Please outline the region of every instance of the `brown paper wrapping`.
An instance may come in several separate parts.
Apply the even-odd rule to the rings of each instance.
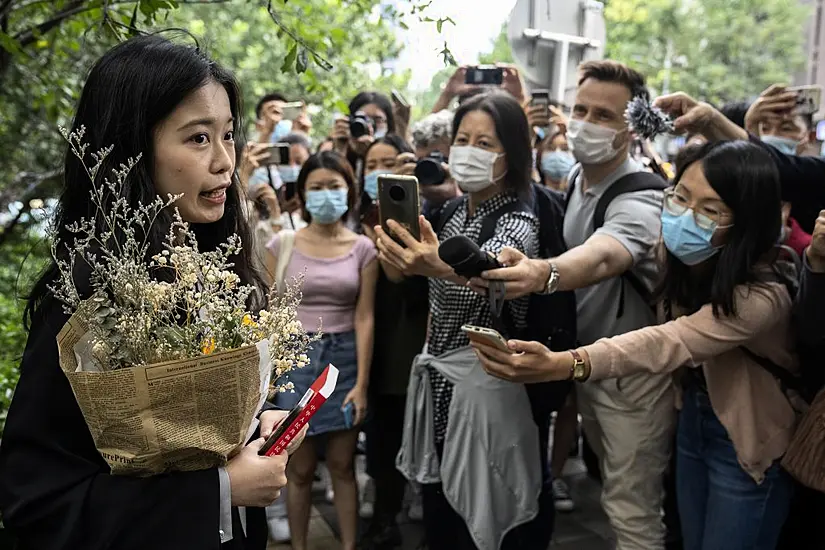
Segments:
[[[88,331],[76,314],[70,318],[57,337],[61,368],[68,379],[98,450],[116,475],[147,476],[173,471],[194,471],[223,466],[245,443],[257,427],[257,415],[266,399],[271,375],[268,342],[264,340],[255,345],[196,358],[103,372],[91,355]]]

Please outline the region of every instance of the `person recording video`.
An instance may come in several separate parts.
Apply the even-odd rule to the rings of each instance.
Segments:
[[[520,387],[491,385],[480,391],[472,391],[477,376],[484,376],[469,348],[463,325],[494,326],[493,314],[487,298],[475,294],[439,255],[439,242],[462,235],[476,241],[481,250],[495,255],[505,246],[513,246],[530,257],[538,252],[538,220],[532,212],[521,208],[520,200],[531,192],[531,152],[527,120],[520,104],[505,92],[490,92],[470,99],[457,110],[452,127],[453,140],[449,158],[450,173],[465,194],[456,200],[449,211],[443,210],[435,227],[420,216],[421,241],[391,220],[387,227],[405,244],[401,246],[380,227],[376,227],[380,256],[405,274],[429,277],[431,322],[426,353],[414,363],[406,411],[415,415],[414,402],[428,394],[433,401],[433,418],[417,420],[433,423],[433,437],[418,441],[405,431],[399,467],[408,479],[422,483],[425,528],[428,547],[433,550],[495,546],[503,539],[503,549],[547,547],[552,529],[552,496],[544,492],[538,437],[527,394]],[[515,330],[524,329],[528,302],[521,299],[503,304]],[[477,432],[497,434],[491,448],[478,447],[482,438],[471,435]],[[432,452],[440,457],[440,470],[433,471],[426,456]],[[483,510],[473,495],[485,494]],[[454,414],[467,407],[479,414]],[[504,472],[489,465],[507,462]],[[492,228],[492,235],[481,236],[485,226]],[[490,218],[497,219],[494,226],[483,222]],[[484,460],[466,460],[473,456],[484,456]]]

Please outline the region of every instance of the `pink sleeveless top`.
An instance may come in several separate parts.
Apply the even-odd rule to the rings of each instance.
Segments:
[[[354,330],[355,311],[361,283],[361,270],[377,257],[377,252],[373,243],[369,238],[359,235],[350,251],[345,255],[334,258],[316,258],[305,255],[295,247],[285,274],[286,282],[304,273],[303,299],[298,309],[298,318],[308,332],[317,331],[321,319],[323,333],[342,333]],[[277,257],[281,237],[276,234],[266,246]]]

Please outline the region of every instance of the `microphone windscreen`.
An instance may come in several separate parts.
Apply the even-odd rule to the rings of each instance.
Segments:
[[[446,239],[439,247],[439,258],[452,267],[458,275],[467,278],[478,277],[482,272],[500,267],[497,261],[482,250],[474,241],[463,235],[459,235]]]
[[[450,265],[458,264],[463,262],[469,257],[482,255],[482,252],[476,243],[464,235],[458,235],[447,239],[439,246],[438,254],[441,260]]]

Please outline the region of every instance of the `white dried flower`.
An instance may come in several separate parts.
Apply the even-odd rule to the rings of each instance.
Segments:
[[[158,197],[149,204],[130,205],[125,199],[124,186],[130,171],[141,158],[131,159],[112,172],[112,180],[100,177],[99,170],[112,148],[90,153],[96,164],[90,167],[85,162],[87,145],[82,142],[84,132],[82,128],[74,133],[61,129],[73,154],[79,158],[93,183],[90,198],[96,213],[91,219],[82,219],[67,228],[74,234],[70,243],[54,239],[52,251],[60,272],[59,280],[51,289],[64,304],[68,313],[78,312],[94,337],[93,351],[103,367],[109,369],[143,365],[197,356],[254,344],[262,340],[269,340],[275,392],[291,390],[291,385],[278,386],[277,378],[295,367],[309,364],[305,352],[319,334],[309,336],[297,320],[297,307],[301,299],[299,280],[290,284],[283,296],[271,289],[267,308],[257,313],[247,310],[255,288],[245,284],[233,270],[232,260],[242,248],[240,237],[233,235],[215,251],[199,251],[197,238],[175,208],[163,250],[157,253],[149,250],[150,243],[138,236],[146,235],[162,210],[171,209],[181,196]],[[91,268],[92,299],[85,300],[73,283],[78,260]],[[144,259],[153,254],[148,265]]]

